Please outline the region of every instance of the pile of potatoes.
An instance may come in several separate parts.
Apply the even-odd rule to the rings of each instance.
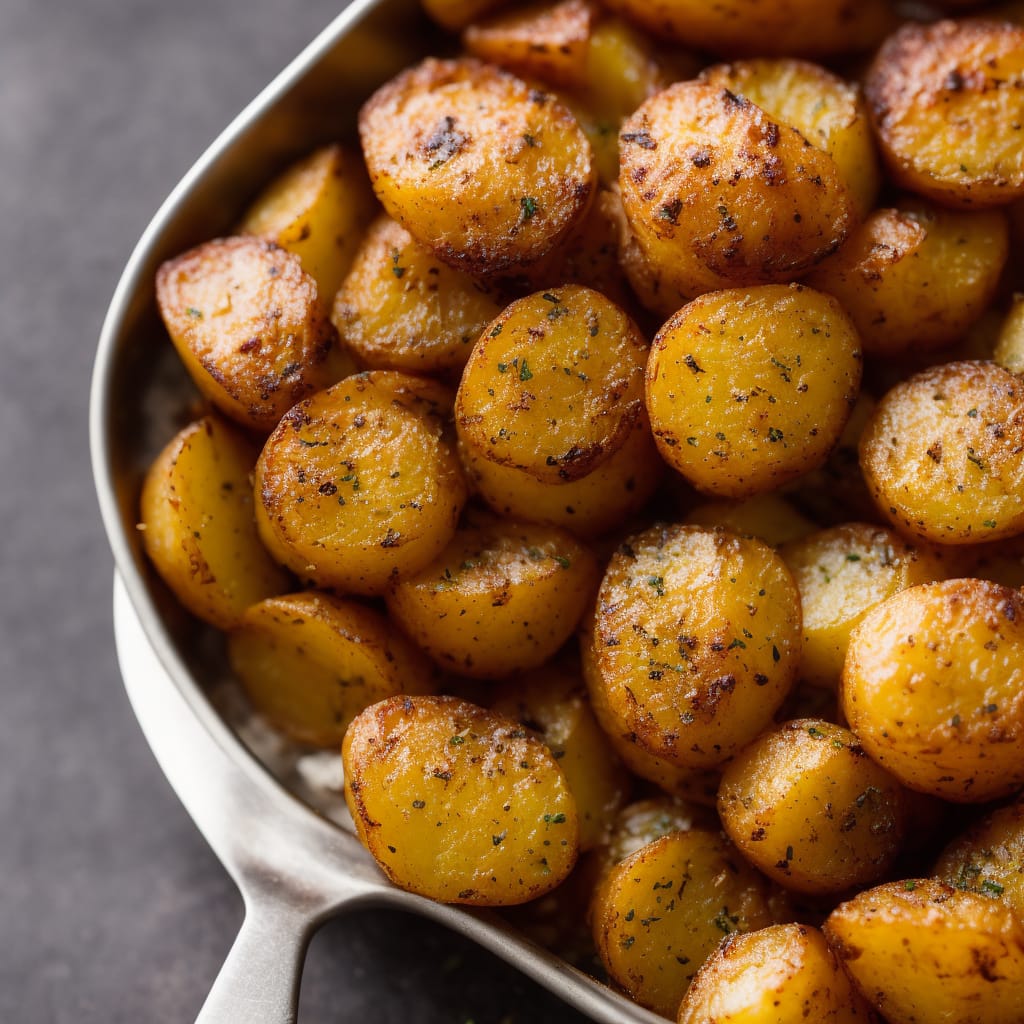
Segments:
[[[970,11],[839,0],[562,0],[524,6],[488,0],[423,0],[429,15],[462,38],[459,56],[425,60],[383,85],[358,113],[359,146],[331,145],[303,157],[257,196],[232,237],[210,240],[160,267],[155,292],[166,329],[203,399],[149,470],[142,487],[140,530],[155,569],[189,612],[225,632],[231,667],[256,711],[295,743],[342,750],[346,796],[359,835],[394,884],[445,902],[501,907],[525,930],[582,963],[595,955],[610,982],[659,1014],[690,1024],[791,1021],[1016,1024],[1024,1013],[1024,516],[1024,244],[1024,7]]]

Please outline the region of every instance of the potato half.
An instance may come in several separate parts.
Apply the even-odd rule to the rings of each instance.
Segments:
[[[452,697],[408,696],[391,698],[367,708],[352,723],[344,740],[345,795],[359,836],[388,876],[399,887],[443,902],[488,906],[520,904],[550,891],[567,877],[578,855],[578,824],[576,807],[560,768],[547,747],[515,721]]]

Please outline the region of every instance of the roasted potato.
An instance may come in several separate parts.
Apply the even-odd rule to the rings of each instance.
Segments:
[[[599,575],[595,556],[568,532],[551,526],[492,519],[459,528],[444,549],[421,570],[406,574],[393,585],[386,598],[389,613],[439,666],[473,678],[498,678],[539,666],[552,657],[570,637],[582,615],[592,601]]]
[[[793,574],[800,592],[803,628],[803,650],[800,668],[800,678],[815,685],[835,689],[839,683],[851,631],[871,608],[892,595],[911,586],[943,579],[949,574],[943,560],[932,548],[912,545],[890,529],[863,523],[847,523],[808,535],[782,546],[780,554]]]
[[[398,223],[383,215],[370,227],[335,298],[331,318],[342,342],[353,350],[367,368],[441,374],[461,370],[483,328],[499,314],[501,306],[492,291],[467,274],[446,265],[420,244]]]
[[[1016,802],[994,811],[947,845],[938,858],[934,871],[935,877],[962,891],[968,891],[999,900],[1024,920],[1024,804],[1019,797]]]
[[[902,788],[887,772],[869,759],[853,732],[818,718],[789,721],[763,734],[726,766],[718,796],[718,810],[725,830],[744,855],[764,873],[787,888],[806,893],[837,893],[876,882],[895,861],[904,834],[906,811]]]
[[[249,605],[289,589],[290,576],[273,561],[259,540],[254,515],[254,504],[250,477],[258,452],[249,439],[218,416],[210,415],[188,425],[172,439],[148,469],[141,491],[139,528],[147,555],[182,605],[199,618],[224,630],[236,626]]]
[[[933,24],[907,23],[881,47],[866,77],[865,91],[880,146],[892,177],[898,184],[948,205],[981,207],[1008,203],[1024,194],[1024,134],[1018,126],[1024,124],[1024,29],[1009,22],[972,19],[941,21]]]
[[[491,274],[523,265],[541,257],[563,239],[586,211],[597,186],[590,145],[571,112],[552,96],[533,89],[509,73],[468,58],[448,61],[428,59],[382,86],[362,109],[359,119],[360,138],[374,188],[388,213],[444,261],[460,269]]]
[[[738,534],[757,537],[773,547],[803,538],[815,530],[815,524],[806,518],[784,498],[773,492],[769,492],[740,501],[723,500],[706,502],[694,507],[687,512],[685,519],[687,523],[708,527],[721,527]]]
[[[815,64],[793,59],[758,59],[713,66],[701,72],[701,80],[750,100],[776,122],[795,128],[812,144],[832,156],[861,218],[870,211],[879,190],[880,174],[867,111],[859,88]]]
[[[253,706],[270,724],[296,741],[322,747],[339,748],[352,718],[371,704],[396,693],[429,693],[435,682],[415,648],[379,612],[358,603],[314,591],[269,598],[249,607],[227,639],[231,667]]]
[[[607,842],[601,849],[601,856],[604,863],[603,875],[644,847],[671,833],[699,829],[712,832],[719,827],[718,817],[710,807],[700,803],[666,795],[644,799],[628,804],[620,809],[613,820]]]
[[[252,429],[268,433],[293,404],[331,382],[328,358],[337,338],[319,301],[315,280],[303,270],[299,258],[273,242],[249,235],[209,241],[161,265],[156,276],[156,293],[158,308],[177,352],[199,390],[223,413]]]
[[[1024,388],[1017,376],[991,362],[964,361],[935,366],[894,387],[879,402],[862,435],[859,448],[861,469],[879,508],[901,532],[929,541],[946,544],[972,544],[1011,536],[1024,531]]]
[[[867,613],[851,636],[842,679],[842,706],[848,722],[868,753],[909,788],[957,802],[982,802],[1008,795],[1024,783],[1024,762],[1018,753],[1024,733],[1024,598],[1020,591],[982,580],[958,579],[917,586],[898,593]]]
[[[678,82],[650,98],[624,123],[620,135],[620,187],[625,214],[641,252],[658,281],[659,309],[667,313],[700,293],[729,287],[791,281],[836,250],[846,237],[857,218],[853,201],[833,158],[810,144],[795,128],[777,122],[749,100],[705,81]]]
[[[277,559],[301,576],[348,593],[381,594],[397,575],[418,572],[443,551],[453,535],[466,492],[458,461],[445,435],[445,423],[435,403],[436,384],[413,377],[379,371],[353,376],[293,407],[268,440],[256,466],[257,520],[261,538]]]
[[[546,746],[512,720],[452,697],[396,696],[371,706],[355,718],[344,739],[345,796],[359,836],[386,875],[399,887],[443,902],[488,906],[515,905],[543,895],[565,879],[575,863],[578,847],[577,811],[562,771]]]
[[[684,306],[661,328],[652,345],[646,371],[646,402],[655,440],[664,459],[698,490],[736,499],[769,490],[822,465],[837,441],[857,396],[861,375],[861,348],[855,327],[834,299],[801,285],[774,285],[709,293]]]
[[[992,359],[1001,366],[1018,375],[1024,372],[1024,295],[1018,293],[1014,295],[1010,310],[1000,327]]]
[[[767,726],[795,680],[799,652],[800,606],[796,585],[780,557],[760,541],[702,527],[659,525],[628,539],[610,561],[600,589],[593,624],[591,667],[586,673],[596,709],[623,735],[632,736],[647,752],[685,768],[712,768],[725,762]]]
[[[868,1002],[881,1011],[889,1024],[1019,1024],[1024,1003],[1024,926],[1007,908],[986,897],[958,890],[928,878],[892,882],[861,893],[835,910],[824,924],[825,937]]]
[[[670,833],[645,846],[611,869],[596,891],[591,909],[595,946],[612,980],[625,989],[635,1000],[664,1016],[674,1017],[694,974],[725,936],[773,925],[767,882],[747,864],[730,843],[713,830],[693,829]]]
[[[796,923],[775,925],[750,932],[727,936],[697,972],[679,1010],[678,1024],[806,1024],[867,1024],[878,1019],[854,987],[820,930]]]
[[[591,710],[579,668],[568,658],[507,680],[496,688],[490,706],[492,710],[520,722],[536,733],[551,750],[563,772],[578,809],[580,851],[584,852],[606,843],[614,827],[612,821],[630,793],[630,777],[614,752]]]
[[[876,210],[857,228],[838,252],[813,269],[806,282],[836,297],[854,320],[868,354],[886,356],[935,350],[957,342],[982,315],[995,293],[1009,251],[1007,221],[1002,211],[959,211],[943,209],[924,199],[904,198],[897,207]]]
[[[373,214],[373,197],[364,166],[357,156],[337,144],[317,150],[289,168],[261,193],[242,219],[239,231],[266,237],[298,256],[303,268],[316,282],[319,299],[328,308],[355,255],[361,236]]]
[[[606,6],[633,20],[659,37],[668,37],[692,46],[726,56],[756,55],[819,56],[863,50],[879,42],[892,24],[893,14],[884,0],[862,0],[854,5],[838,0],[782,0],[771,5],[757,0],[723,0],[712,4],[702,0],[604,0]]]

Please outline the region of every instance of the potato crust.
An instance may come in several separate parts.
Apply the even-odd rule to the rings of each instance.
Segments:
[[[1024,734],[1024,599],[1020,591],[982,580],[958,579],[911,587],[870,610],[852,634],[842,677],[841,698],[846,718],[870,756],[910,788],[955,802],[981,802],[1007,795],[1024,783],[1024,764],[1018,751]]]
[[[940,1024],[950,1020],[960,1024],[1019,1024],[1024,998],[1024,927],[1009,909],[986,897],[959,891],[929,878],[891,882],[862,893],[837,908],[824,924],[824,934],[865,998],[883,1013],[889,1024]]]
[[[878,1019],[857,992],[820,931],[804,924],[777,924],[751,932],[729,935],[710,956],[695,976],[679,1010],[678,1024],[803,1024],[806,1020],[821,1024],[867,1024]]]
[[[785,723],[762,735],[725,767],[718,797],[718,809],[723,825],[733,842],[756,867],[788,889],[809,893],[838,893],[879,880],[900,852],[907,812],[902,789],[895,779],[868,758],[854,733],[821,719],[801,719]]]
[[[346,593],[381,594],[397,575],[416,572],[436,557],[452,537],[467,492],[459,464],[446,436],[445,423],[432,399],[438,385],[420,378],[378,371],[355,375],[292,408],[268,440],[256,466],[257,522],[263,541],[279,561],[322,586],[333,586]]]
[[[220,417],[211,414],[186,426],[168,443],[149,468],[143,482],[140,500],[140,531],[145,550],[163,580],[191,613],[220,629],[235,627],[249,605],[289,589],[289,575],[271,560],[257,533],[250,477],[258,452],[248,437]]]
[[[303,270],[299,258],[271,241],[249,235],[209,241],[161,265],[156,276],[157,305],[176,350],[200,391],[222,412],[248,427],[267,434],[294,403],[330,383],[327,360],[336,336],[320,305],[315,281]]]
[[[377,701],[397,693],[429,693],[434,681],[415,648],[379,612],[359,604],[312,591],[270,598],[249,607],[227,639],[231,667],[254,707],[275,727],[296,741],[326,748],[340,748],[346,729],[356,714]]]
[[[884,43],[867,74],[865,91],[882,151],[895,182],[948,205],[988,206],[1008,203],[1024,193],[1024,35],[1024,28],[1005,22],[969,19],[941,21],[930,25],[908,23]]]
[[[1019,377],[991,362],[963,361],[931,367],[895,387],[880,400],[866,426],[859,445],[860,466],[877,506],[901,532],[929,541],[946,544],[976,544],[1024,532],[1024,388]]]
[[[545,894],[565,879],[575,863],[578,846],[577,809],[560,768],[545,745],[512,720],[450,696],[396,696],[373,705],[356,717],[346,734],[342,753],[345,771],[345,795],[359,835],[387,876],[399,887],[442,902],[486,906],[515,905]]]
[[[374,188],[388,213],[447,264],[474,272],[492,274],[536,260],[556,245],[587,210],[597,184],[589,143],[572,114],[552,96],[534,89],[509,73],[471,59],[444,61],[429,58],[382,86],[364,106],[359,117],[360,138]]]
[[[667,321],[653,341],[646,369],[646,402],[655,439],[663,458],[701,492],[733,498],[745,497],[772,489],[822,465],[838,439],[858,393],[861,374],[860,341],[853,324],[833,298],[800,285],[773,285],[708,293],[686,305]]]
[[[796,585],[781,559],[763,542],[701,527],[659,525],[628,539],[611,559],[599,592],[592,637],[593,671],[587,673],[593,701],[615,725],[614,731],[633,738],[647,752],[685,768],[711,768],[724,762],[767,726],[795,680],[799,648],[800,606]]]
[[[857,219],[852,199],[831,156],[811,145],[796,129],[776,122],[751,101],[705,81],[678,82],[650,98],[624,123],[620,135],[620,186],[625,213],[642,253],[663,280],[662,289],[686,299],[709,290],[793,280],[838,248]]]

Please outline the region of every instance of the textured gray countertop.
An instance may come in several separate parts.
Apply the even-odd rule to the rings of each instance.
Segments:
[[[96,510],[87,451],[86,412],[90,369],[101,319],[124,261],[160,201],[219,130],[344,4],[317,0],[288,4],[259,0],[0,0],[0,437],[0,510],[3,587],[0,598],[0,1021],[9,1024],[192,1021],[241,920],[241,901],[157,770],[131,714],[115,665],[110,608],[112,564]],[[579,1020],[571,1011],[482,952],[425,922],[377,911],[333,921],[313,941],[304,982],[299,1019],[306,1024],[364,1020],[490,1024]]]

